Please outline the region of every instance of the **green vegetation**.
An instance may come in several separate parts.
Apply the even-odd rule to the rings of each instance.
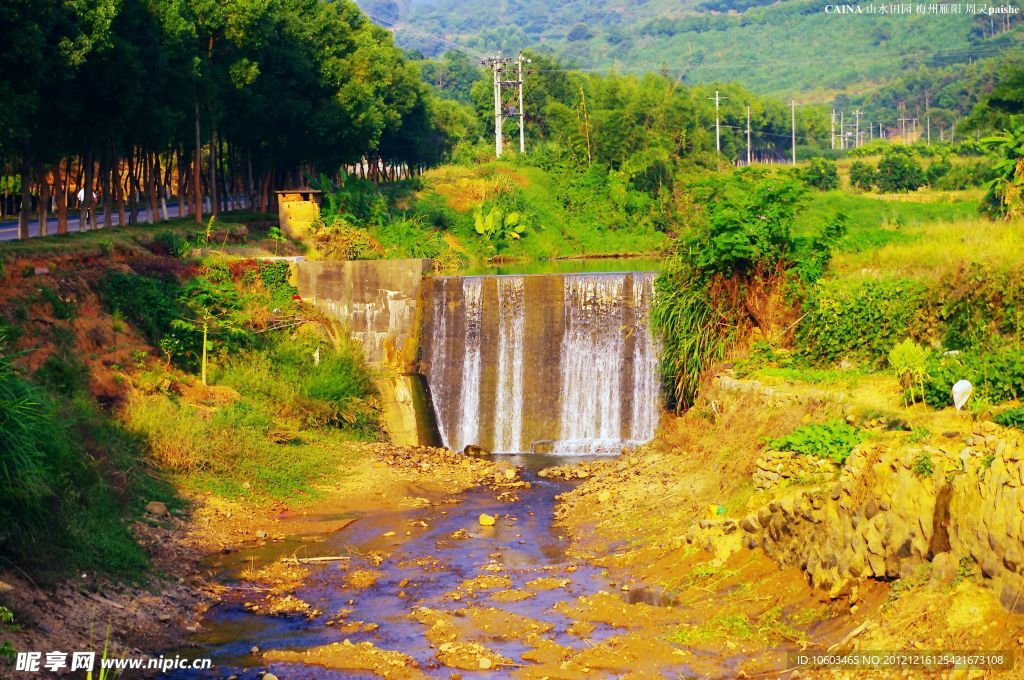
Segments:
[[[812,424],[800,427],[788,435],[772,440],[769,444],[771,448],[782,451],[788,451],[820,458],[827,458],[843,465],[851,452],[861,441],[863,437],[862,431],[840,420],[834,420],[823,424]]]
[[[84,394],[83,384],[53,384],[45,378],[55,370],[38,375],[44,385],[34,385],[14,367],[11,356],[0,359],[0,546],[4,553],[36,568],[83,568],[138,578],[147,560],[120,516],[141,511],[139,500],[143,495],[173,501],[173,494],[165,484],[156,480],[141,459],[137,440],[104,417]],[[73,364],[76,360],[65,354],[51,360],[48,365]],[[125,482],[114,490],[106,480],[113,472]],[[80,368],[71,368],[60,371],[66,375],[84,375]]]
[[[1014,427],[1018,429],[1024,430],[1024,407],[1016,407],[1001,411],[994,417],[994,421],[999,424],[1006,427]]]
[[[889,364],[899,378],[903,387],[909,390],[910,394],[909,399],[905,398],[905,404],[915,401],[915,390],[920,388],[921,398],[924,399],[924,380],[927,370],[928,352],[921,346],[908,339],[893,347],[889,353],[888,358]]]
[[[1008,219],[1024,217],[1024,167],[1021,162],[1024,158],[1024,119],[1011,116],[1009,128],[1001,133],[984,139],[982,143],[999,157],[993,169],[995,176],[988,184],[987,191],[982,203],[984,209],[988,214]]]
[[[748,172],[725,181],[699,187],[705,212],[689,233],[677,242],[676,249],[657,282],[657,294],[651,318],[663,341],[662,362],[669,402],[679,410],[692,405],[703,370],[726,355],[732,344],[756,327],[764,337],[773,337],[788,305],[787,289],[813,283],[823,272],[835,243],[845,232],[844,218],[837,215],[815,240],[802,241],[793,236],[793,226],[804,195],[795,183]]]
[[[935,469],[934,464],[929,453],[923,451],[915,460],[912,470],[918,477],[926,478],[932,476]]]

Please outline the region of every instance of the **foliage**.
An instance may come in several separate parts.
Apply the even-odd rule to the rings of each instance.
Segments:
[[[145,557],[122,519],[128,504],[144,495],[169,497],[168,490],[156,483],[138,457],[138,445],[117,428],[106,423],[91,404],[80,397],[75,387],[59,386],[59,392],[50,392],[29,382],[12,365],[10,356],[0,359],[0,550],[21,561],[53,569],[64,565],[135,577],[146,564]],[[115,492],[104,479],[115,472],[126,482]],[[66,364],[74,360],[66,355],[59,360]]]
[[[996,155],[997,159],[992,169],[995,177],[986,184],[987,190],[982,200],[982,210],[990,216],[1008,219],[1013,219],[1024,215],[1024,156],[1024,118],[1012,115],[1009,122],[1010,127],[998,134],[983,138],[982,143],[987,150]]]
[[[851,164],[850,171],[850,181],[852,186],[863,191],[869,191],[876,185],[876,171],[872,166],[862,161],[855,161]]]
[[[478,207],[474,214],[474,227],[477,234],[491,241],[506,242],[521,239],[527,227],[518,212],[504,212],[496,205],[492,205],[486,211],[484,206]]]
[[[144,276],[133,272],[109,270],[97,281],[96,288],[104,307],[110,312],[120,314],[138,328],[152,345],[158,345],[164,336],[171,328],[171,321],[180,314],[177,299],[180,293],[180,284],[174,279]]]
[[[833,190],[839,188],[839,181],[838,170],[835,162],[816,157],[811,159],[809,166],[800,172],[801,179],[810,187],[823,191]]]
[[[930,453],[926,452],[922,452],[915,460],[912,470],[918,477],[931,477],[935,469]]]
[[[920,164],[913,156],[912,152],[903,147],[897,146],[891,146],[886,151],[877,168],[875,182],[880,192],[887,193],[908,192],[916,190],[927,183],[924,171]]]
[[[842,220],[833,221],[808,249],[801,249],[791,232],[804,191],[794,182],[741,173],[729,181],[699,188],[705,212],[686,237],[680,239],[657,284],[657,293],[652,311],[653,323],[662,340],[662,371],[669,403],[680,409],[692,404],[702,372],[712,363],[723,358],[733,342],[755,324],[766,335],[773,333],[774,319],[782,303],[782,289],[795,278],[811,281],[823,271],[834,239],[842,233]]]
[[[368,230],[352,226],[341,220],[336,220],[328,227],[322,220],[314,224],[312,231],[314,244],[319,258],[327,260],[357,260],[378,259],[382,254],[382,247],[373,237]]]
[[[894,344],[901,338],[914,337],[913,332],[918,330],[918,319],[921,309],[925,307],[926,291],[924,285],[913,279],[892,278],[886,279],[840,279],[823,280],[812,288],[804,305],[804,315],[796,329],[796,342],[806,356],[816,362],[833,363],[845,358],[863,360],[875,366],[882,366]]]
[[[895,345],[888,355],[889,364],[900,380],[903,387],[910,390],[910,401],[914,401],[915,388],[920,387],[922,400],[924,396],[924,379],[927,369],[928,351],[908,338],[899,344]]]
[[[954,404],[951,393],[952,385],[962,379],[970,381],[974,388],[974,400],[996,404],[1024,398],[1024,355],[1018,347],[1010,345],[985,351],[965,351],[954,353],[935,352],[930,356],[925,383],[925,402],[934,408],[943,408]]]
[[[788,435],[770,441],[770,448],[781,451],[788,451],[820,458],[828,458],[843,465],[851,452],[862,440],[863,432],[841,420],[833,420],[826,423],[802,426]]]
[[[1018,429],[1024,430],[1024,406],[1003,410],[993,418],[996,423],[1005,427],[1014,427]]]

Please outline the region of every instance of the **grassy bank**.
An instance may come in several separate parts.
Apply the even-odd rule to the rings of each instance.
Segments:
[[[120,229],[3,245],[5,287],[0,302],[0,331],[4,337],[0,375],[2,473],[0,481],[0,548],[10,560],[50,578],[80,569],[134,579],[144,578],[148,561],[131,528],[133,522],[161,525],[166,518],[145,511],[149,502],[160,501],[174,514],[188,510],[186,498],[243,498],[251,507],[282,501],[301,504],[316,499],[318,479],[337,474],[350,453],[348,443],[377,436],[376,398],[362,354],[316,312],[293,299],[287,264],[262,262],[238,256],[239,251],[274,252],[264,229],[252,228],[251,215],[228,215],[201,232],[186,223]],[[248,242],[227,238],[232,228],[249,224]],[[207,331],[207,385],[202,384],[203,325]],[[41,273],[34,267],[39,258],[52,265]],[[92,248],[101,248],[106,256],[95,259]]]

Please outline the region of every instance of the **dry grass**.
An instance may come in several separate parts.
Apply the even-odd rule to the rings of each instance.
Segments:
[[[936,278],[963,265],[975,263],[994,270],[1003,270],[1024,261],[1024,224],[1017,222],[995,222],[980,218],[955,222],[937,222],[924,225],[907,227],[907,233],[917,238],[911,241],[888,244],[880,248],[856,253],[837,253],[833,261],[833,270],[841,274],[864,273]]]
[[[465,212],[480,205],[487,200],[518,187],[527,186],[528,180],[513,168],[493,164],[471,167],[447,165],[426,172],[423,177],[426,185],[445,198],[451,207],[460,212]]]

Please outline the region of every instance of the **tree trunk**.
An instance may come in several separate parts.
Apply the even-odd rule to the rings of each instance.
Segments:
[[[21,171],[21,203],[19,215],[19,223],[18,234],[20,239],[25,239],[29,238],[29,225],[31,218],[31,190],[30,186],[31,176],[31,155],[28,145],[26,144],[22,160]]]
[[[37,167],[37,174],[39,178],[39,204],[38,208],[39,220],[39,235],[44,236],[48,235],[48,218],[50,198],[50,188],[48,174],[43,166]]]
[[[128,179],[127,188],[129,199],[129,223],[133,225],[137,224],[138,220],[138,198],[135,157],[134,149],[129,149],[127,160]]]
[[[128,224],[126,211],[125,196],[125,189],[123,181],[123,171],[122,173],[123,159],[119,153],[115,151],[112,166],[112,181],[115,193],[119,220],[118,223],[122,227]]]
[[[103,223],[105,228],[109,228],[113,226],[113,200],[111,183],[112,167],[112,152],[104,152],[100,166],[100,181],[104,212]]]
[[[194,93],[194,133],[195,153],[193,173],[193,185],[194,211],[195,221],[197,225],[202,225],[203,205],[202,206],[201,149],[200,112],[198,96]]]
[[[155,152],[154,153],[152,159],[149,152],[143,152],[143,158],[146,168],[146,191],[148,200],[150,217],[149,223],[154,225],[159,218],[158,207],[157,184],[157,177],[159,173],[159,167]]]
[[[83,170],[84,174],[82,184],[82,195],[83,199],[80,206],[80,217],[79,230],[84,231],[93,228],[95,224],[95,219],[93,213],[95,207],[95,203],[92,189],[94,181],[94,158],[91,148],[85,153]]]
[[[183,151],[178,149],[178,168],[177,187],[178,217],[185,217],[188,213],[187,202],[185,192],[185,187],[187,171],[187,161],[184,156]]]
[[[219,215],[220,211],[219,199],[220,199],[217,181],[218,175],[218,160],[219,156],[217,135],[215,127],[211,126],[210,141],[208,182],[211,202],[211,211],[214,216]]]
[[[57,234],[67,234],[67,202],[66,177],[62,177],[61,162],[59,161],[53,168],[54,182],[53,191],[56,201],[56,209],[58,218],[57,225]],[[70,159],[66,163],[70,165]]]

